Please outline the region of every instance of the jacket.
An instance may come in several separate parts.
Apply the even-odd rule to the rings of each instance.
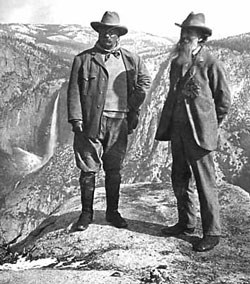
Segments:
[[[83,120],[84,132],[88,137],[94,138],[98,137],[100,126],[100,122],[103,111],[108,83],[109,76],[104,64],[102,54],[94,47],[75,56],[72,67],[67,94],[68,120],[70,122],[77,120]],[[127,75],[127,84],[128,90],[127,94],[128,114],[128,126],[129,130],[134,129],[137,125],[138,121],[137,117],[140,107],[144,100],[147,92],[150,87],[151,81],[150,77],[145,65],[139,56],[125,49],[121,48],[121,55],[123,59]]]
[[[228,113],[231,103],[231,99],[230,90],[226,78],[224,69],[221,63],[217,60],[207,51],[202,49],[197,56],[195,61],[184,77],[179,82],[180,68],[175,59],[171,62],[170,75],[170,87],[161,115],[155,138],[156,140],[163,141],[167,141],[171,140],[171,122],[174,108],[176,102],[177,92],[181,92],[184,97],[184,101],[189,123],[190,123],[195,141],[200,147],[211,151],[217,149],[218,137],[218,127]]]

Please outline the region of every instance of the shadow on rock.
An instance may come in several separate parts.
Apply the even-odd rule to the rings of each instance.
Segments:
[[[28,247],[30,248],[34,245],[36,241],[44,236],[44,235],[54,231],[65,229],[69,232],[72,223],[76,220],[79,214],[80,214],[79,211],[74,211],[76,212],[71,212],[60,215],[53,215],[46,219],[34,230],[24,239],[20,242],[12,246],[11,251],[14,252],[22,253],[24,249]]]
[[[128,225],[128,228],[124,229],[131,231],[139,233],[146,234],[154,236],[161,236],[161,231],[162,225],[160,224],[148,222],[137,220],[127,218],[123,218],[127,221]],[[92,223],[93,224],[104,226],[113,226],[105,220],[105,211],[103,210],[95,210],[94,215],[94,219]],[[71,232],[73,232],[75,228],[75,223],[74,223],[71,228]]]
[[[25,251],[32,251],[32,249],[35,245],[35,243],[45,235],[53,232],[62,230],[59,234],[79,233],[79,231],[76,231],[76,222],[80,214],[80,211],[72,211],[74,212],[67,213],[60,215],[53,215],[45,220],[22,241],[12,246],[11,251],[13,252],[22,253]],[[120,230],[127,230],[133,232],[164,238],[168,238],[161,233],[161,229],[164,228],[162,224],[143,221],[125,218],[128,224],[128,228]],[[105,226],[113,226],[105,220],[105,210],[94,210],[94,219],[92,224],[96,225]],[[179,235],[174,238],[181,239],[192,244],[193,244],[199,240],[198,236],[185,236]],[[91,230],[90,226],[87,230]]]

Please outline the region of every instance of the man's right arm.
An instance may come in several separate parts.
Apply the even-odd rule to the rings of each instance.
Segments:
[[[79,75],[79,71],[81,67],[81,60],[79,56],[76,56],[74,59],[70,76],[67,93],[67,97],[68,115],[68,121],[70,122],[74,120],[82,120],[82,113],[80,97]]]
[[[68,116],[68,120],[72,125],[72,130],[75,132],[81,132],[83,127],[82,116],[82,112],[80,96],[79,75],[79,71],[81,67],[81,58],[78,56],[76,56],[73,61],[72,68],[69,81],[67,93],[67,100]]]

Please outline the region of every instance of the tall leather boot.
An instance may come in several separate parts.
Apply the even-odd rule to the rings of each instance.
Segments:
[[[87,173],[81,172],[80,179],[79,179],[81,191],[82,212],[76,224],[76,230],[81,231],[82,231],[86,230],[93,219],[93,204],[95,185],[95,173],[93,172]]]
[[[106,199],[107,206],[106,213],[106,220],[112,224],[114,226],[118,228],[126,228],[127,224],[118,211],[119,197],[120,186],[121,180],[121,176],[119,172],[120,171],[108,171],[107,170],[105,179]]]

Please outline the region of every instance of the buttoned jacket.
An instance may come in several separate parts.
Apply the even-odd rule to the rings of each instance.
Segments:
[[[97,137],[100,129],[100,122],[103,111],[106,95],[108,85],[109,75],[105,65],[103,57],[96,47],[84,51],[76,56],[75,57],[73,63],[69,82],[67,95],[68,121],[71,122],[75,120],[82,120],[85,134],[89,137]],[[138,111],[145,98],[146,94],[150,87],[151,81],[147,68],[138,55],[123,48],[121,48],[121,54],[126,71],[127,79],[127,86],[128,90],[127,95],[128,111],[129,109],[128,117],[131,117],[130,113],[138,113]]]
[[[156,134],[156,140],[165,141],[171,140],[172,120],[173,111],[175,107],[178,92],[182,93],[189,123],[192,129],[193,135],[196,142],[199,146],[207,150],[213,150],[217,148],[218,138],[218,127],[228,113],[231,103],[231,96],[224,69],[221,62],[216,59],[206,50],[202,49],[197,56],[190,69],[180,81],[180,68],[175,59],[171,62],[170,73],[170,87],[161,115]],[[192,81],[192,88],[190,89],[190,81]],[[192,96],[192,90],[194,93]]]

